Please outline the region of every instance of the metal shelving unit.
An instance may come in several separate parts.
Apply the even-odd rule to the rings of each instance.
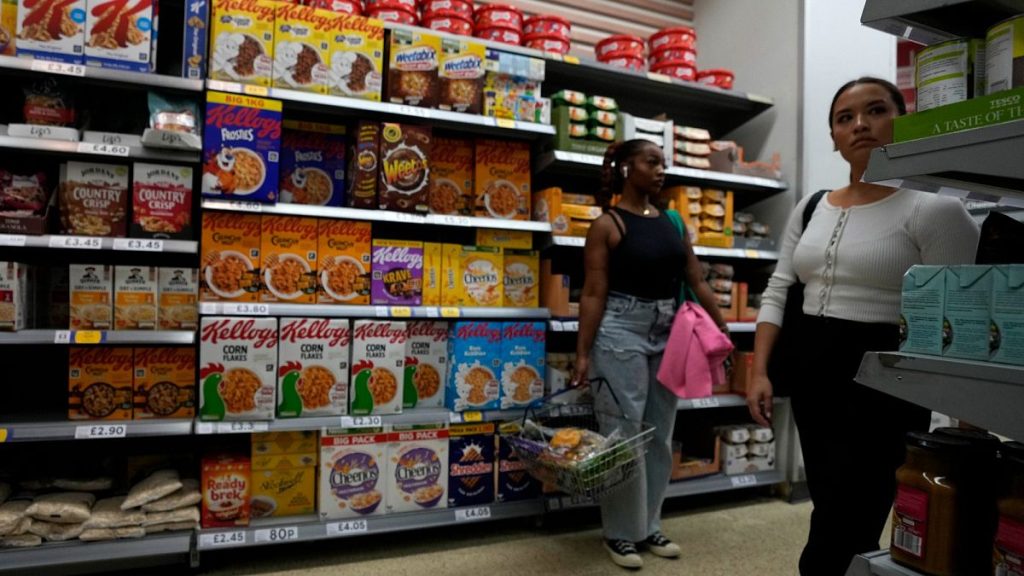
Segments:
[[[79,77],[88,80],[117,83],[127,86],[159,88],[195,92],[200,92],[203,88],[203,81],[172,76],[115,70],[82,65],[76,65],[38,60],[29,58],[6,56],[0,56],[0,69]]]
[[[926,576],[908,567],[902,566],[893,561],[888,551],[879,551],[871,553],[859,555],[854,558],[845,576]]]
[[[550,318],[550,311],[545,308],[529,308],[439,307],[365,306],[300,304],[223,303],[208,302],[200,302],[200,313],[204,315],[286,316],[326,317],[349,318],[392,318],[396,319],[415,318],[444,319],[536,319],[541,320]]]
[[[107,159],[123,158],[137,160],[148,160],[181,163],[199,163],[201,155],[199,151],[192,152],[140,146],[118,147],[127,149],[127,154],[122,154],[107,152],[97,149],[95,144],[84,142],[73,142],[40,138],[34,138],[10,136],[5,134],[0,135],[0,148],[4,149],[32,151],[65,154],[79,154],[87,156],[97,156]]]
[[[166,252],[171,253],[194,254],[198,252],[198,242],[186,240],[172,240],[129,238],[116,238],[81,236],[0,234],[0,247],[7,247],[82,250],[108,250],[130,252]]]
[[[767,250],[743,248],[721,248],[702,246],[693,246],[694,253],[699,257],[755,260],[776,261],[779,257],[779,252],[774,250]],[[552,239],[552,245],[557,246],[577,248],[584,248],[586,239],[582,237],[554,235]]]
[[[445,422],[455,424],[477,422],[502,422],[522,418],[525,409],[493,410],[487,411],[453,412],[443,408],[406,410],[402,414],[358,416],[331,416],[244,422],[195,422],[194,431],[195,435],[208,435],[259,432],[300,431],[345,428],[349,429],[368,428],[391,425],[433,424]]]
[[[945,0],[940,2],[935,0],[867,0],[860,21],[866,26],[923,44],[932,44],[961,37],[984,38],[989,27],[1016,14],[1024,13],[1024,3],[1020,0]]]
[[[102,344],[115,345],[137,344],[142,345],[189,345],[195,343],[195,331],[124,330],[120,331],[84,331],[37,329],[31,329],[14,332],[0,332],[0,345],[98,345]]]
[[[70,421],[64,415],[31,415],[24,417],[24,422],[0,420],[0,441],[13,442],[29,442],[71,440],[93,440],[132,437],[171,436],[186,436],[192,434],[193,423],[192,419],[164,419],[113,421]]]
[[[115,567],[124,568],[150,566],[165,563],[186,563],[192,550],[193,531],[188,531],[162,535],[148,536],[144,538],[99,542],[75,542],[51,543],[35,548],[0,550],[0,572],[18,572],[42,569],[50,570],[75,568],[75,574],[86,568],[102,572],[108,572]]]

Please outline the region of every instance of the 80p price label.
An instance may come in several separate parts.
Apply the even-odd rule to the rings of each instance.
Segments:
[[[299,531],[297,526],[290,526],[288,527],[282,527],[257,530],[255,533],[255,543],[272,542],[284,542],[298,540],[299,536]]]

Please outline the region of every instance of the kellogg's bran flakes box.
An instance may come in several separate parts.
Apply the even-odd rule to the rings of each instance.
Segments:
[[[201,527],[208,528],[248,526],[250,517],[251,492],[252,486],[249,456],[223,454],[203,457],[201,467],[202,505]]]
[[[543,397],[546,377],[545,364],[545,343],[547,326],[545,322],[505,322],[502,326],[502,367],[501,374],[502,396],[502,409],[518,408],[528,406],[533,400]]]
[[[345,126],[285,120],[283,130],[280,170],[280,184],[281,202],[325,206],[345,206],[345,165],[346,131]]]
[[[28,56],[35,59],[57,61],[79,64],[84,62],[85,31],[87,16],[87,0],[79,0],[60,2],[53,0],[44,1],[18,0],[17,5],[17,27],[16,52],[18,56]]]
[[[333,42],[335,22],[339,17],[336,13],[311,6],[280,2],[275,15],[273,82],[274,87],[326,94],[328,90],[328,70],[331,46]]]
[[[340,16],[340,32],[332,47],[329,76],[329,93],[333,95],[357,98],[374,101],[380,101],[382,97],[384,62],[384,23],[380,20],[345,14]]]
[[[475,423],[471,424],[452,425],[449,430],[449,470],[448,503],[449,507],[465,506],[489,504],[495,502],[496,474],[496,443],[494,423]]]
[[[274,203],[278,198],[278,172],[282,106],[280,101],[244,95],[208,92],[203,143],[203,161],[202,192],[204,196],[228,199]]]
[[[388,465],[387,484],[388,488],[387,509],[388,513],[411,512],[429,509],[446,508],[448,504],[446,496],[448,484],[448,431],[446,422],[441,424],[395,425],[388,451]]]
[[[425,306],[437,306],[441,305],[443,263],[442,252],[442,245],[438,243],[424,243],[422,305]]]
[[[273,74],[274,54],[275,13],[279,3],[272,0],[212,0],[212,27],[210,39],[210,79],[232,81],[271,87]]]
[[[130,347],[72,347],[69,352],[69,409],[68,416],[70,420],[124,420],[131,419],[133,410],[132,378],[133,352]]]
[[[378,414],[395,414],[403,412],[404,363],[408,333],[405,322],[388,321],[356,320],[353,326],[352,355],[352,384],[350,413],[355,415]]]
[[[423,246],[422,242],[383,240],[374,240],[372,251],[372,305],[395,305],[422,306]]]
[[[430,178],[429,207],[431,214],[470,215],[474,212],[476,200],[473,188],[474,154],[474,140],[467,138],[434,137],[430,160],[431,174]]]
[[[321,436],[319,498],[319,515],[321,520],[361,517],[384,514],[386,510],[387,482],[387,448],[392,435],[377,430],[349,433],[326,433]]]
[[[450,410],[458,412],[470,410],[492,410],[500,408],[500,387],[502,322],[461,321],[452,324],[449,339],[449,352],[450,362],[446,398],[447,405]]]
[[[529,220],[531,212],[531,184],[530,143],[526,142],[487,139],[477,139],[475,151],[475,172],[474,187],[476,199],[476,215],[502,219]]]
[[[151,0],[88,0],[87,7],[85,45],[85,65],[113,69],[143,72],[149,72],[151,64],[151,44],[155,29],[154,21],[156,2]]]
[[[498,473],[497,502],[507,502],[531,499],[539,497],[541,493],[541,483],[527,472],[525,463],[518,458],[511,445],[499,433],[497,437],[498,443]]]
[[[397,29],[392,31],[389,58],[387,92],[389,102],[436,109],[438,101],[438,80],[437,75],[441,42],[440,37],[426,31]]]
[[[260,288],[260,270],[261,220],[259,215],[241,214],[229,212],[203,211],[203,217],[201,251],[200,300],[208,301],[254,302],[258,300]]]
[[[540,275],[539,253],[535,251],[504,250],[504,284],[503,305],[509,307],[516,307],[535,308],[539,306]]]
[[[195,349],[187,347],[170,347],[158,348],[140,347],[134,349],[134,419],[169,418],[194,418],[196,402],[195,393]]]
[[[318,237],[318,257],[320,264],[320,276],[318,302],[322,304],[342,303],[356,305],[365,305],[370,303],[371,284],[371,243],[372,227],[370,222],[323,219],[319,221]]]
[[[428,196],[430,179],[432,146],[432,129],[428,126],[417,126],[394,123],[383,123],[382,128],[382,136],[380,154],[381,165],[378,191],[380,209],[408,212],[426,212],[428,208]]]
[[[280,341],[277,416],[283,418],[343,415],[348,413],[349,361],[352,334],[349,319],[281,318],[280,323]]]
[[[408,322],[408,335],[405,365],[404,390],[403,400],[405,409],[424,408],[438,408],[444,406],[445,379],[448,369],[447,363],[448,353],[448,323],[440,321]]]
[[[204,421],[243,420],[268,420],[274,418],[278,351],[278,331],[277,318],[207,317],[202,318],[200,333],[200,368],[199,373],[200,419]]]
[[[318,221],[314,218],[263,215],[261,222],[262,287],[260,301],[268,302],[315,303],[317,298],[317,259]]]

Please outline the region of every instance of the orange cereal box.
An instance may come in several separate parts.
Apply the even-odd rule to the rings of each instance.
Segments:
[[[422,291],[422,306],[440,306],[442,302],[442,281],[443,271],[442,244],[436,243],[424,243]]]
[[[242,455],[217,455],[204,457],[201,464],[202,504],[201,527],[206,528],[245,526],[249,525],[252,486],[250,458]]]
[[[564,195],[562,189],[557,187],[551,187],[535,192],[533,196],[533,204],[532,208],[533,220],[550,223],[552,227],[552,233],[562,235],[567,234],[569,229],[569,219],[563,214],[562,206]]]
[[[111,266],[87,264],[83,265],[72,264],[69,271],[70,309],[70,328],[74,330],[104,330],[111,329],[113,324],[113,270]]]
[[[101,419],[124,420],[132,418],[132,381],[133,349],[125,347],[72,347],[69,353],[69,420],[97,420]]]
[[[382,97],[384,62],[384,23],[380,20],[348,14],[339,14],[337,22],[340,28],[336,31],[342,39],[332,44],[329,75],[329,93],[333,95],[357,98],[374,101],[381,101]]]
[[[168,347],[158,348],[142,347],[134,349],[134,419],[167,418],[193,418],[195,414],[195,349],[188,347]]]
[[[290,216],[263,216],[261,233],[262,279],[261,302],[315,303],[317,296],[317,253],[318,223],[316,219]]]
[[[473,186],[474,156],[474,140],[463,138],[435,137],[431,153],[431,170],[429,198],[428,204],[431,214],[470,215],[474,212],[475,200]]]
[[[332,220],[322,219],[318,225],[318,257],[320,264],[320,276],[318,302],[322,304],[342,303],[356,305],[365,305],[370,303],[371,280],[371,244],[372,230],[371,223],[342,220]]]
[[[115,329],[122,330],[156,330],[158,317],[158,309],[157,305],[158,289],[157,268],[146,266],[115,266]]]
[[[279,2],[275,16],[273,86],[278,87],[326,94],[328,90],[329,62],[335,22],[341,15],[331,11],[287,2]]]
[[[504,255],[504,283],[503,306],[534,308],[539,307],[539,253],[535,251],[505,250]]]
[[[260,216],[225,212],[203,211],[202,248],[200,287],[200,300],[205,301],[223,301],[254,302],[258,300],[260,284],[259,274],[261,227]]]
[[[160,268],[158,275],[159,287],[158,291],[159,305],[158,315],[161,330],[196,330],[198,326],[197,296],[198,292],[198,271],[194,268],[172,267],[174,268]]]
[[[475,167],[474,190],[476,200],[475,211],[477,215],[502,219],[530,220],[531,211],[531,158],[529,142],[486,139],[477,139],[475,147]]]
[[[210,60],[210,79],[239,82],[266,86],[270,86],[272,82],[274,62],[275,13],[279,3],[272,0],[213,0],[212,4]]]

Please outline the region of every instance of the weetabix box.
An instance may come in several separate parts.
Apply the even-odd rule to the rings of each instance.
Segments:
[[[202,319],[200,333],[200,368],[199,373],[200,419],[204,421],[243,420],[269,420],[274,418],[278,351],[278,327],[276,318],[208,317]]]
[[[408,332],[405,322],[386,321],[356,320],[353,326],[351,385],[351,413],[356,415],[401,413],[403,405],[404,369]]]
[[[391,40],[389,53],[388,80],[386,88],[389,102],[431,108],[437,108],[439,80],[437,76],[441,43],[440,37],[421,29],[397,29],[391,31]]]
[[[477,139],[475,149],[475,167],[474,188],[476,199],[475,214],[479,216],[503,219],[529,220],[531,213],[531,183],[530,144],[526,142],[486,139]]]
[[[941,356],[949,335],[944,321],[945,295],[945,267],[917,265],[911,268],[903,277],[901,315],[899,320],[900,336],[900,351],[905,352]]]
[[[962,265],[948,267],[945,272],[945,294],[943,328],[948,331],[948,342],[944,347],[943,356],[979,360],[989,360],[991,346],[990,333],[992,313],[993,268],[989,266]]]
[[[172,347],[158,348],[140,347],[134,349],[134,375],[133,379],[134,399],[134,419],[169,418],[194,418],[196,405],[195,390],[195,349],[187,347]]]
[[[280,170],[280,202],[326,206],[345,206],[346,131],[345,126],[285,120],[282,140]]]
[[[87,16],[87,5],[86,0],[59,1],[55,0],[18,0],[16,52],[18,56],[28,56],[35,59],[56,61],[80,64],[84,62],[85,31]]]
[[[443,408],[445,392],[444,379],[448,371],[448,323],[440,321],[408,322],[408,336],[406,352],[403,404],[405,409],[426,408]]]
[[[371,240],[372,230],[371,223],[352,221],[323,219],[319,221],[318,257],[320,264],[320,277],[318,302],[322,304],[342,303],[356,305],[365,305],[370,303],[371,284]]]
[[[279,179],[278,173],[281,132],[282,105],[280,101],[244,95],[208,92],[203,143],[203,161],[202,192],[204,196],[236,200],[264,202],[277,202]]]
[[[494,423],[475,423],[473,424],[452,425],[449,430],[449,472],[448,503],[450,507],[490,504],[495,501],[496,476],[496,443]]]
[[[499,409],[501,391],[500,380],[502,344],[502,322],[479,322],[461,321],[452,324],[449,339],[449,354],[450,362],[446,394],[446,402],[449,409],[458,412],[470,410],[490,410]]]
[[[505,322],[502,326],[502,368],[501,373],[502,397],[501,408],[505,409],[525,407],[537,399],[543,397],[546,377],[545,360],[546,322]]]
[[[87,5],[85,47],[85,64],[90,66],[140,72],[149,72],[151,64],[151,45],[155,35],[155,0],[88,0]]]
[[[541,493],[541,483],[528,473],[525,463],[517,457],[511,445],[499,433],[497,437],[498,443],[498,469],[497,502],[503,502],[520,501],[539,497]]]
[[[335,22],[341,16],[333,12],[299,4],[279,2],[275,13],[273,84],[276,87],[324,94],[328,92],[328,69]]]
[[[991,336],[994,350],[991,361],[1024,366],[1024,308],[1021,304],[1024,300],[1024,265],[1004,265],[995,267],[993,282]]]
[[[443,38],[438,67],[438,75],[440,80],[438,105],[440,109],[473,114],[479,114],[482,107],[482,98],[485,70],[486,47],[478,42],[456,38]]]
[[[329,93],[333,95],[357,98],[373,101],[380,101],[382,97],[384,65],[384,25],[381,20],[353,15],[346,14],[338,16],[343,19],[340,23],[340,33],[332,45],[329,76]]]
[[[350,368],[349,362],[352,334],[349,319],[281,318],[280,323],[280,341],[277,416],[283,418],[347,415]]]
[[[423,246],[422,242],[382,240],[374,240],[372,251],[372,304],[377,305],[393,305],[422,306]]]
[[[231,81],[271,87],[272,82],[274,59],[274,37],[275,13],[279,3],[272,0],[212,0],[212,23],[210,47],[210,79]]]
[[[475,207],[475,197],[473,188],[474,156],[474,140],[466,138],[438,137],[435,135],[431,152],[430,163],[431,172],[430,177],[429,206],[430,212],[434,214],[457,215],[472,215]]]
[[[317,265],[318,221],[314,218],[263,215],[261,221],[262,288],[260,298],[264,302],[315,303],[317,299],[317,286],[318,274]]]
[[[203,211],[200,295],[201,301],[223,301],[254,302],[258,300],[260,288],[260,271],[261,221],[259,215],[241,214],[229,212]]]

